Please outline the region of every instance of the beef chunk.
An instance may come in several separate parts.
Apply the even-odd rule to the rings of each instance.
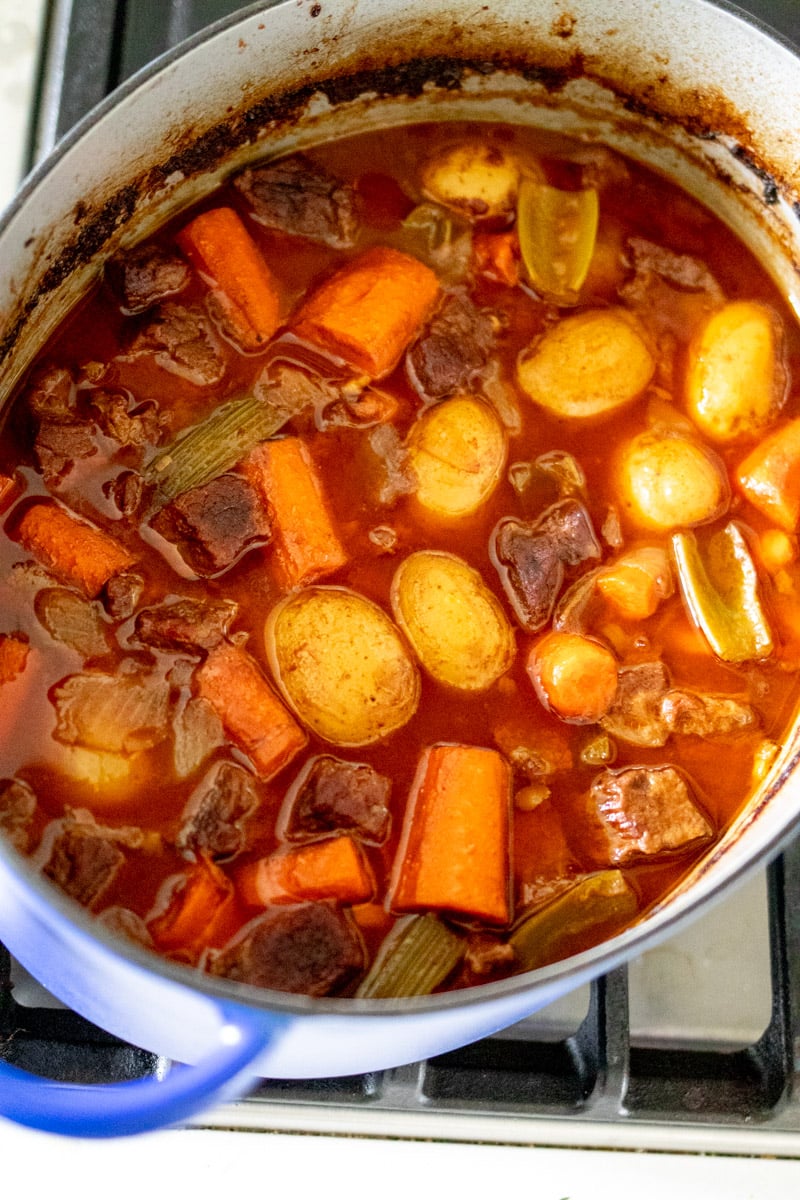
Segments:
[[[619,673],[617,692],[612,707],[599,723],[607,732],[623,741],[641,746],[660,747],[666,743],[670,734],[670,728],[662,712],[662,703],[670,685],[670,677],[666,666],[659,660],[622,668]]]
[[[31,380],[26,397],[28,407],[32,415],[39,420],[46,420],[63,423],[72,421],[76,414],[77,402],[75,385],[71,374],[66,368],[48,366],[37,372]]]
[[[64,422],[47,419],[41,421],[34,441],[34,451],[40,472],[48,486],[53,486],[71,470],[76,461],[91,457],[97,453],[97,445],[92,424],[81,421]]]
[[[157,409],[154,403],[133,404],[124,396],[118,393],[111,393],[98,389],[90,394],[89,403],[93,414],[103,433],[123,445],[140,448],[148,444],[157,444],[160,434],[160,423]]]
[[[106,608],[111,616],[119,620],[126,620],[135,612],[144,590],[145,582],[141,576],[132,572],[121,572],[110,579],[105,586]]]
[[[322,996],[341,991],[365,965],[364,947],[356,926],[348,914],[327,903],[310,903],[273,909],[251,922],[218,953],[210,957],[209,968],[211,973],[255,986],[285,992]]]
[[[340,248],[352,245],[358,228],[360,207],[358,195],[351,186],[343,184],[327,171],[314,165],[305,155],[298,154],[283,161],[244,171],[234,181],[234,185],[251,206],[256,219],[265,226]]]
[[[224,354],[208,317],[201,308],[183,306],[173,302],[166,302],[158,307],[151,318],[137,333],[130,344],[129,352],[134,355],[152,353],[158,365],[198,386],[209,386],[219,383],[224,375],[226,367]]]
[[[348,832],[371,844],[382,844],[388,836],[390,823],[389,800],[391,781],[366,764],[346,762],[330,756],[320,756],[312,761],[309,769],[303,772],[287,799],[286,815],[282,823],[285,836],[291,840],[312,839],[332,832]]]
[[[125,855],[118,845],[94,824],[68,821],[54,839],[49,858],[43,869],[44,874],[70,896],[85,906],[90,907],[108,890],[125,861]]]
[[[215,765],[194,791],[184,811],[177,841],[178,848],[184,853],[188,852],[218,860],[229,859],[242,851],[246,845],[244,822],[255,810],[259,803],[259,795],[253,777],[243,768],[233,763],[224,761]]]
[[[227,634],[230,625],[238,614],[238,605],[232,600],[201,600],[186,598],[144,609],[136,616],[135,629],[137,640],[158,649],[196,653],[202,649],[210,649],[219,643]]]
[[[628,305],[647,314],[648,322],[660,333],[669,333],[682,341],[686,340],[688,330],[694,329],[702,318],[709,315],[718,308],[725,298],[722,290],[703,262],[689,255],[681,255],[641,238],[631,238],[628,243],[628,251],[633,267],[633,276],[620,289],[620,296]]]
[[[664,696],[661,707],[663,718],[673,733],[710,739],[735,735],[759,727],[759,717],[750,705],[733,697],[690,692],[673,689]]]
[[[510,517],[501,521],[495,532],[492,549],[493,559],[508,598],[521,625],[527,632],[538,632],[549,621],[568,572],[590,560],[600,558],[601,550],[587,510],[575,499],[567,499],[549,507],[535,522],[522,522]]]
[[[154,245],[141,245],[120,255],[109,264],[108,271],[109,282],[119,297],[126,313],[135,314],[180,293],[189,283],[192,273],[189,264],[176,253]]]
[[[0,835],[23,854],[31,850],[33,817],[37,806],[37,798],[32,788],[22,780],[12,779],[0,780]]]
[[[161,511],[152,521],[153,528],[169,541],[176,545],[183,558],[196,574],[203,576],[214,575],[228,568],[249,548],[257,543],[264,544],[269,538],[271,530],[268,516],[255,490],[244,476],[231,473],[220,476],[206,484],[193,488],[179,496]]]
[[[450,296],[410,352],[409,361],[418,386],[426,396],[439,399],[449,396],[466,387],[473,375],[485,366],[491,352],[494,340],[493,324],[489,315],[477,309],[466,296],[455,294]]]
[[[592,851],[598,865],[620,866],[665,854],[690,850],[708,841],[714,836],[712,826],[699,808],[684,776],[672,766],[634,767],[603,771],[594,781],[587,800],[587,809],[594,836]]]

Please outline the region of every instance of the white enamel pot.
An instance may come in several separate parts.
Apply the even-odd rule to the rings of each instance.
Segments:
[[[48,335],[97,276],[105,258],[210,190],[231,171],[255,159],[361,128],[386,128],[410,120],[489,117],[590,134],[670,174],[732,225],[766,264],[795,311],[800,311],[800,59],[735,10],[698,0],[492,0],[289,0],[246,9],[137,77],[94,111],[27,182],[0,224],[0,396],[6,397]],[[7,847],[0,847],[0,939],[36,979],[78,1013],[125,1040],[185,1065],[159,1079],[97,1087],[59,1087],[0,1063],[0,1114],[32,1126],[85,1137],[124,1134],[176,1122],[244,1089],[257,1076],[315,1078],[384,1069],[453,1049],[509,1025],[672,934],[774,857],[793,834],[800,813],[799,738],[793,735],[748,810],[671,898],[641,923],[591,951],[545,969],[462,992],[407,1001],[317,1000],[258,991],[184,969],[110,937]]]

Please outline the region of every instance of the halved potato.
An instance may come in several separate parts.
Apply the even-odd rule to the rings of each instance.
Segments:
[[[617,478],[617,489],[624,511],[637,526],[661,531],[695,526],[710,520],[724,511],[729,498],[729,489],[723,464],[714,455],[699,443],[678,434],[654,431],[647,431],[632,439],[624,448],[620,457]]]
[[[515,654],[514,634],[501,606],[478,572],[457,556],[440,551],[419,551],[409,555],[396,570],[392,583],[391,602],[395,619],[408,638],[426,671],[437,681],[465,691],[484,691],[509,669]]]
[[[407,443],[410,464],[417,481],[416,497],[423,506],[446,517],[460,517],[474,512],[489,496],[500,479],[506,460],[506,436],[499,419],[488,405],[470,396],[457,396],[426,409],[412,426]]]
[[[765,305],[753,301],[739,300],[730,302],[709,317],[690,346],[685,388],[688,411],[702,433],[718,442],[729,442],[739,437],[756,434],[766,427],[779,411],[786,387],[786,376],[781,354],[781,328],[776,314]]]
[[[469,141],[452,146],[427,163],[423,171],[423,190],[429,198],[441,204],[459,211],[472,218],[485,218],[511,215],[515,207],[520,176],[519,163],[500,146],[477,141]]]
[[[575,418],[595,417],[618,409],[636,399],[648,385],[655,371],[655,361],[635,319],[622,307],[587,310],[564,318],[550,328],[521,358],[517,367],[518,382],[534,403],[558,417]]]
[[[420,676],[404,640],[389,616],[372,601],[346,588],[318,586],[307,588],[285,598],[270,612],[265,629],[266,649],[273,675],[288,704],[303,723],[325,740],[340,745],[360,746],[375,742],[404,725],[413,715],[419,702]]]

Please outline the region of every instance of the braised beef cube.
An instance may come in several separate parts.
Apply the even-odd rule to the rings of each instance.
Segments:
[[[588,796],[587,810],[591,826],[592,852],[598,865],[621,867],[631,863],[694,849],[711,840],[714,831],[709,821],[700,809],[685,777],[673,766],[641,767],[606,770],[595,779]]]
[[[34,444],[34,451],[39,468],[46,483],[51,486],[68,473],[77,461],[91,457],[97,453],[97,443],[94,436],[94,426],[90,423],[75,421],[69,423],[47,419],[40,422]]]
[[[202,309],[183,306],[173,302],[166,302],[158,307],[151,318],[134,337],[129,348],[131,354],[152,353],[157,363],[163,368],[181,376],[197,386],[209,386],[219,383],[225,374],[226,365],[224,353],[210,320]]]
[[[107,487],[107,493],[113,501],[122,516],[129,517],[137,513],[141,507],[145,496],[146,486],[143,477],[134,470],[124,470]]]
[[[154,403],[132,404],[121,394],[98,390],[90,394],[89,402],[94,416],[103,433],[124,446],[141,447],[158,442],[160,431],[160,425],[158,411]]]
[[[155,245],[142,245],[120,255],[109,264],[108,271],[109,281],[120,299],[125,311],[131,314],[139,313],[156,304],[180,293],[188,284],[192,275],[190,265],[175,252]]]
[[[522,522],[510,517],[501,521],[495,532],[492,549],[493,558],[507,596],[522,627],[529,632],[538,632],[550,620],[568,571],[600,557],[601,551],[590,517],[583,505],[571,498],[550,506],[535,522]]]
[[[669,738],[671,729],[662,711],[662,704],[671,684],[668,668],[659,660],[623,667],[619,672],[617,691],[612,707],[602,719],[600,723],[604,730],[623,741],[640,746],[662,747]]]
[[[224,761],[215,765],[194,791],[184,811],[177,841],[178,848],[184,853],[188,852],[218,860],[230,859],[246,848],[246,835],[245,822],[258,806],[260,798],[253,777],[245,769],[233,763]]]
[[[214,648],[227,634],[230,626],[238,612],[238,605],[232,600],[202,600],[185,598],[177,601],[144,609],[136,616],[135,629],[137,640],[158,649],[196,653],[200,650]]]
[[[461,295],[451,295],[434,317],[423,335],[410,350],[409,361],[418,386],[426,396],[439,399],[449,396],[466,387],[475,373],[486,365],[494,343],[494,331],[491,317],[474,306],[469,299]]]
[[[389,798],[392,782],[367,764],[346,762],[330,756],[320,756],[312,761],[308,770],[304,771],[291,791],[283,824],[285,836],[291,840],[312,839],[331,832],[348,832],[371,844],[381,844],[388,838],[390,823]]]
[[[40,420],[68,423],[74,419],[77,405],[75,385],[71,374],[67,369],[50,365],[37,372],[32,379],[26,395],[28,407],[33,416]]]
[[[105,605],[110,615],[119,620],[126,620],[134,613],[144,590],[145,582],[141,576],[131,572],[122,572],[110,579],[105,586]]]
[[[709,739],[733,736],[758,728],[759,716],[750,705],[733,697],[690,692],[673,689],[664,696],[662,703],[662,716],[673,733]]]
[[[340,992],[365,966],[364,946],[355,923],[347,913],[328,903],[311,903],[272,909],[252,921],[218,953],[209,958],[210,973],[254,986],[285,992],[323,996]]]
[[[187,564],[200,576],[217,574],[232,566],[244,552],[256,544],[265,544],[269,539],[271,530],[269,518],[254,488],[244,476],[230,473],[183,493],[157,514],[152,523],[154,529],[177,547]]]
[[[507,942],[489,934],[475,933],[470,936],[465,957],[466,966],[474,975],[483,976],[488,976],[499,970],[506,972],[513,966],[515,958],[514,950]]]
[[[32,837],[32,824],[37,805],[37,798],[32,788],[25,781],[14,779],[0,780],[0,835],[22,853],[26,853],[31,849]]]
[[[75,900],[87,907],[91,907],[110,887],[125,861],[125,856],[119,846],[107,836],[92,825],[68,822],[53,841],[49,859],[43,869],[44,874]]]
[[[305,155],[298,154],[281,162],[243,171],[234,181],[234,185],[251,206],[255,218],[266,227],[340,248],[352,245],[358,228],[360,211],[359,197],[353,187],[344,184],[327,171],[313,164]]]

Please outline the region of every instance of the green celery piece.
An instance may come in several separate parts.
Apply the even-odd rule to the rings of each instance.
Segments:
[[[356,997],[376,999],[430,994],[455,968],[464,956],[465,948],[464,940],[431,915],[425,914],[404,919],[385,940],[368,974],[361,983],[356,993]]]
[[[271,437],[293,416],[306,407],[334,395],[322,381],[313,379],[300,370],[285,367],[273,383],[257,382],[254,394],[227,403],[214,410],[207,418],[178,436],[171,446],[158,449],[143,470],[145,482],[157,485],[149,510],[152,515],[184,492],[207,483],[239,463],[256,444]]]
[[[682,595],[692,617],[716,655],[726,662],[741,663],[768,657],[774,649],[774,639],[758,593],[758,575],[744,537],[736,524],[732,521],[712,536],[703,551],[692,532],[686,531],[673,534],[672,544]]]
[[[521,920],[512,931],[509,942],[522,969],[530,970],[558,960],[569,947],[571,940],[607,923],[627,921],[636,914],[638,906],[637,896],[618,869],[610,869],[597,872],[583,877],[547,905]]]

